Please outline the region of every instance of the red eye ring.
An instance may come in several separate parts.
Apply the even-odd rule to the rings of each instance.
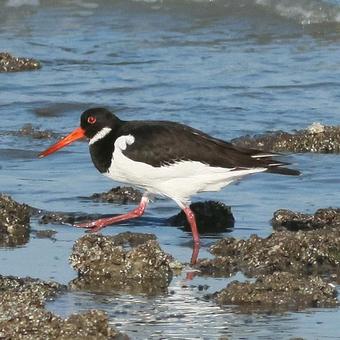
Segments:
[[[92,116],[90,116],[87,118],[87,122],[90,124],[94,124],[96,121],[96,117]]]

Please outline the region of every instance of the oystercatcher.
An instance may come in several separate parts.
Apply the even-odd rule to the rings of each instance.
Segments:
[[[86,137],[88,138],[91,157],[96,168],[103,174],[118,182],[131,184],[144,190],[144,194],[138,207],[129,213],[113,217],[103,218],[92,222],[75,225],[79,227],[87,228],[95,232],[106,226],[129,219],[140,217],[144,212],[149,200],[150,195],[161,195],[170,198],[176,202],[184,212],[191,227],[194,244],[196,245],[196,258],[198,253],[199,236],[194,215],[189,206],[190,197],[198,192],[217,191],[229,184],[247,175],[262,172],[266,172],[287,175],[298,175],[299,171],[283,167],[288,164],[272,159],[275,155],[252,149],[237,147],[230,143],[210,136],[200,131],[179,123],[167,121],[123,121],[105,108],[92,108],[82,113],[79,127],[51,147],[40,153],[39,157],[44,157],[77,140]]]

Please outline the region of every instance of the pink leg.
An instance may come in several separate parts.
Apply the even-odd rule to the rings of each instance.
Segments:
[[[199,234],[197,228],[195,216],[191,209],[189,207],[185,207],[183,210],[186,216],[191,228],[193,239],[193,240],[195,244],[199,244],[200,242]]]
[[[143,215],[143,214],[148,203],[148,198],[145,196],[143,196],[140,203],[137,208],[136,208],[132,211],[125,214],[120,215],[112,217],[99,219],[91,222],[83,223],[79,224],[75,224],[76,227],[81,228],[86,228],[90,229],[90,232],[96,232],[103,228],[107,226],[127,220],[137,218]]]
[[[195,216],[191,209],[189,207],[185,207],[183,210],[186,216],[191,228],[194,243],[193,248],[192,256],[191,259],[191,263],[192,265],[196,264],[199,253],[200,245],[200,239],[199,234],[197,228]]]

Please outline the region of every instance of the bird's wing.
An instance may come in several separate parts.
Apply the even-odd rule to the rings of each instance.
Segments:
[[[134,138],[134,142],[126,148],[123,153],[132,160],[137,161],[144,162],[156,167],[180,161],[199,161],[215,167],[234,168],[245,168],[268,167],[270,163],[281,164],[280,162],[271,160],[271,155],[265,155],[261,157],[263,153],[257,150],[236,147],[232,144],[219,139],[214,138],[200,131],[178,123],[170,122],[154,121],[147,124],[141,123],[125,124],[124,128],[118,134],[125,135],[131,134]]]

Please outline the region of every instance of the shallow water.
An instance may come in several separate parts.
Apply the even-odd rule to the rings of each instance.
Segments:
[[[220,138],[227,139],[274,130],[290,130],[303,128],[315,122],[334,125],[339,124],[340,62],[340,3],[336,1],[209,0],[151,0],[147,1],[71,0],[8,0],[0,2],[0,50],[19,56],[34,57],[42,62],[44,68],[35,72],[0,74],[0,172],[0,191],[12,195],[14,199],[42,209],[57,211],[103,213],[108,214],[126,211],[132,207],[93,202],[80,198],[118,185],[97,173],[90,161],[86,144],[78,143],[46,159],[38,160],[36,154],[54,141],[19,137],[12,134],[27,123],[63,135],[78,125],[80,112],[92,106],[103,106],[113,109],[124,119],[165,119],[183,122]],[[225,335],[231,338],[285,339],[295,336],[302,336],[307,339],[340,338],[338,327],[339,309],[315,309],[305,312],[276,315],[242,315],[229,308],[223,309],[204,299],[204,295],[225,287],[231,279],[196,278],[190,282],[185,281],[185,274],[172,280],[168,294],[156,297],[131,296],[117,292],[111,296],[83,292],[66,294],[47,306],[61,316],[91,308],[100,308],[107,311],[113,324],[134,338],[216,338]],[[270,220],[274,211],[280,208],[288,208],[304,212],[313,212],[319,207],[338,206],[338,194],[340,159],[338,155],[297,154],[287,157],[304,175],[298,178],[259,174],[217,193],[210,193],[193,198],[219,200],[231,206],[236,220],[235,228],[229,235],[245,239],[254,233],[265,236],[271,233]],[[36,230],[50,228],[57,229],[56,240],[32,238],[28,244],[20,248],[0,249],[0,274],[25,275],[67,283],[77,275],[69,266],[68,259],[74,241],[83,235],[83,231],[64,226],[40,225],[34,219],[30,225]],[[155,233],[163,249],[185,263],[189,261],[191,253],[191,234],[163,224],[164,219],[179,211],[173,202],[161,200],[154,202],[140,222],[106,228],[103,233],[110,234],[128,230]],[[200,257],[208,257],[207,246],[225,235],[203,236]],[[198,291],[198,285],[209,285],[208,291]],[[239,273],[235,278],[244,279]]]

